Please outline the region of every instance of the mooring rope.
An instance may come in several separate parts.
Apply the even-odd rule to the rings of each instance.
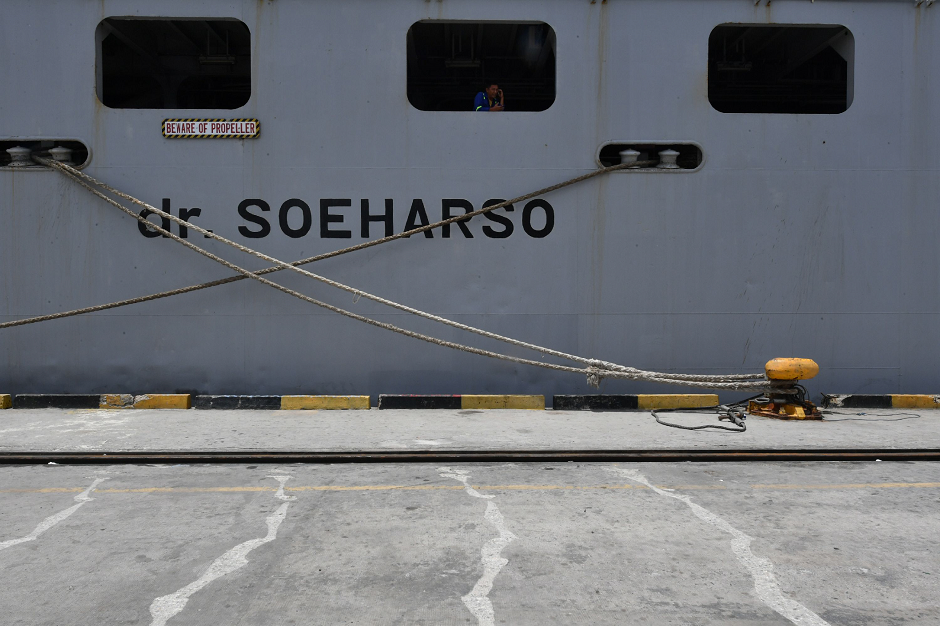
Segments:
[[[297,267],[301,262],[313,262],[309,260],[290,264],[242,245],[174,216],[120,191],[67,165],[52,160],[34,157],[37,162],[57,169],[88,190],[157,232],[237,272],[245,278],[250,278],[311,303],[351,318],[438,345],[494,358],[551,369],[586,374],[591,385],[598,386],[602,378],[619,378],[724,389],[764,390],[771,388],[771,383],[762,375],[690,375],[649,372],[595,359],[588,359],[495,334],[412,308],[326,278]],[[287,269],[357,295],[415,315],[490,338],[584,364],[586,368],[576,368],[515,357],[438,339],[365,317],[320,301],[275,283],[260,276],[278,269]],[[152,213],[180,224],[246,253],[276,264],[275,267],[253,273],[221,258],[193,244],[150,222],[144,217],[102,193],[91,185],[95,185],[114,195],[143,207]],[[388,241],[445,224],[466,219],[486,211],[480,210],[383,239]],[[546,189],[556,189],[603,172],[599,170]],[[547,192],[541,190],[501,204],[505,205]],[[42,317],[49,320],[67,316],[61,313]],[[145,301],[156,297],[147,296],[122,302]],[[369,246],[361,244],[344,250],[349,251]],[[384,241],[381,239],[365,243],[373,246]],[[32,318],[29,323],[46,320],[38,318]],[[205,286],[194,286],[185,290],[195,290]],[[487,210],[496,210],[500,205],[493,205]],[[631,163],[606,169],[619,169]]]
[[[623,163],[609,166],[521,196],[462,215],[419,227],[397,234],[365,242],[330,252],[317,255],[296,261],[288,265],[301,266],[425,232],[486,213],[575,184],[599,175],[626,168],[636,168],[656,164],[658,161],[642,161],[643,162]],[[239,274],[234,276],[140,297],[40,316],[0,323],[0,329],[59,319],[160,299],[244,280],[246,276]],[[125,197],[119,192],[110,190],[108,186],[92,177],[66,165],[61,171],[83,177],[120,196]],[[286,269],[281,264],[260,270],[256,274],[263,275]],[[36,161],[44,165],[49,165],[48,160],[34,157]],[[136,201],[143,206],[151,206]],[[192,226],[187,222],[187,227]]]

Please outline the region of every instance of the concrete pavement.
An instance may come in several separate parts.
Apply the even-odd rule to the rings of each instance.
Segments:
[[[430,465],[8,466],[0,468],[0,605],[8,626],[115,624],[185,625],[492,624],[807,625],[940,624],[937,604],[940,522],[940,471],[934,463],[869,463],[495,464]]]
[[[13,409],[0,412],[0,451],[193,450],[444,450],[661,449],[930,448],[940,448],[940,411],[883,409],[872,410],[840,409],[826,415],[827,421],[787,421],[751,416],[747,419],[748,432],[690,431],[669,428],[656,423],[648,412],[535,411],[517,410],[380,410],[317,411],[259,410],[111,410]],[[688,425],[718,424],[716,415],[666,413],[664,419]]]

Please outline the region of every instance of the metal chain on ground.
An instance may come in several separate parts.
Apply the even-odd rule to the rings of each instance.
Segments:
[[[587,359],[505,337],[417,310],[322,277],[241,245],[180,219],[119,191],[66,165],[51,160],[36,158],[41,164],[57,168],[87,189],[156,231],[177,241],[243,275],[320,306],[362,321],[433,343],[492,357],[549,368],[588,374],[589,382],[597,386],[602,378],[622,378],[678,384],[695,384],[712,388],[747,389],[767,389],[770,385],[769,381],[754,381],[756,375],[725,376],[674,375],[643,371],[593,359]],[[441,340],[372,320],[321,302],[262,278],[171,234],[93,188],[88,182],[97,185],[113,194],[144,207],[150,212],[185,226],[249,254],[277,264],[278,268],[289,269],[330,285],[407,312],[481,335],[588,365],[585,370],[503,355]],[[442,223],[468,218],[468,214]],[[492,210],[499,207],[486,207]]]

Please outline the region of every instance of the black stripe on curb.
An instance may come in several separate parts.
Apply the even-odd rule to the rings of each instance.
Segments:
[[[96,394],[16,394],[13,400],[13,409],[42,409],[47,408],[70,409],[97,409],[100,405],[100,395]]]
[[[198,395],[193,398],[193,409],[222,409],[226,410],[239,409],[252,409],[256,410],[273,409],[279,410],[281,406],[281,396],[243,395]]]
[[[823,408],[837,407],[846,408],[867,408],[888,409],[892,408],[893,404],[891,395],[884,394],[880,395],[870,395],[852,394],[854,395],[835,396],[824,395]]]
[[[638,396],[630,394],[590,394],[586,395],[554,395],[552,402],[553,410],[635,410],[639,408]]]
[[[461,395],[392,395],[380,394],[378,400],[378,409],[462,409]]]

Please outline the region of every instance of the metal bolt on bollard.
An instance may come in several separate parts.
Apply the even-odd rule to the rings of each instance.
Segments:
[[[631,163],[635,163],[638,159],[640,152],[636,150],[630,149],[619,151],[621,164]],[[625,169],[637,169],[640,167],[636,165],[631,165]]]
[[[31,165],[30,157],[31,153],[30,149],[20,146],[16,146],[5,150],[10,155],[11,159],[10,167],[27,167]]]
[[[662,169],[681,169],[676,162],[680,153],[677,151],[669,149],[659,152],[660,159],[660,163],[656,165],[657,168]]]
[[[70,165],[72,164],[72,156],[73,150],[65,147],[59,146],[48,151],[55,161]]]

